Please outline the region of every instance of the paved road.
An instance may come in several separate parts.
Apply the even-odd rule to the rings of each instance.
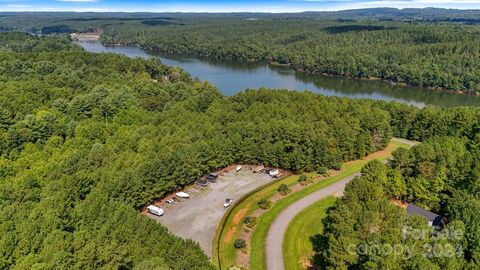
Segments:
[[[266,243],[267,270],[284,270],[283,251],[283,239],[289,224],[294,218],[298,214],[303,210],[313,204],[336,193],[342,193],[347,183],[355,177],[360,175],[360,173],[356,173],[341,180],[305,197],[291,205],[277,216],[270,228],[267,236]],[[393,138],[392,140],[404,143],[413,146],[419,143],[417,142],[397,138]]]
[[[284,236],[289,224],[299,212],[318,201],[328,197],[338,192],[343,192],[344,189],[347,183],[355,177],[361,175],[358,172],[357,174],[351,175],[301,199],[288,207],[279,215],[277,217],[271,226],[268,233],[266,241],[267,270],[284,270],[283,251],[282,249]]]

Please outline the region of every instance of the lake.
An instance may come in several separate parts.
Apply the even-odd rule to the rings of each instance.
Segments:
[[[203,81],[208,81],[226,95],[231,95],[248,88],[254,89],[263,87],[270,88],[296,90],[300,91],[307,90],[329,96],[337,96],[353,98],[365,98],[406,103],[419,107],[423,107],[427,105],[434,105],[443,107],[464,106],[480,106],[480,97],[440,92],[422,88],[393,86],[382,81],[372,81],[311,75],[295,71],[291,68],[271,66],[265,63],[244,63],[189,56],[175,55],[146,51],[136,46],[106,47],[98,41],[80,41],[79,45],[89,52],[107,52],[124,54],[130,57],[159,57],[164,64],[172,66],[177,66],[183,69],[193,76]]]

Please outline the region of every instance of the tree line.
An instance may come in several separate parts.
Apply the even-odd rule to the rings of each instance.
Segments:
[[[174,54],[187,54],[239,61],[264,61],[290,65],[297,70],[313,74],[324,74],[365,79],[377,78],[399,84],[404,84],[476,94],[480,91],[479,54],[478,46],[480,34],[477,26],[446,22],[390,21],[345,21],[305,18],[272,18],[260,16],[254,20],[230,17],[186,21],[185,25],[150,26],[134,21],[109,26],[102,38],[102,42],[109,43],[138,44],[147,49],[163,51]]]

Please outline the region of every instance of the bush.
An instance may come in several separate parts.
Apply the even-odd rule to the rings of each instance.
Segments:
[[[333,164],[332,168],[336,170],[340,170],[342,166],[342,164],[340,163],[337,163]]]
[[[278,189],[279,193],[284,196],[290,193],[291,193],[292,190],[288,187],[289,186],[285,184],[281,184]]]
[[[253,228],[257,225],[258,221],[258,218],[256,217],[247,216],[244,220],[244,224],[249,228]]]
[[[298,180],[301,185],[305,186],[313,182],[312,178],[310,177],[305,176],[307,175],[300,175],[299,180]]]
[[[300,175],[299,179],[298,180],[299,183],[303,185],[306,185],[307,183],[308,177],[305,175]]]
[[[321,167],[316,171],[320,174],[323,175],[327,174],[328,171],[326,167]]]
[[[246,248],[246,241],[243,239],[236,239],[234,243],[234,247],[237,249],[242,249]]]
[[[270,209],[272,205],[272,201],[265,199],[261,199],[258,203],[258,204],[260,208],[265,210]]]

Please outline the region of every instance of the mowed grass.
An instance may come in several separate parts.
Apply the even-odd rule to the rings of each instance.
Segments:
[[[238,204],[231,208],[226,219],[222,220],[220,224],[224,223],[224,230],[222,231],[217,230],[217,234],[214,240],[213,247],[213,261],[217,264],[220,256],[220,261],[221,269],[226,269],[237,264],[237,251],[234,247],[233,244],[236,238],[238,238],[243,229],[243,220],[254,211],[258,209],[258,201],[263,198],[267,199],[278,193],[278,187],[282,184],[287,184],[288,186],[292,186],[298,183],[299,175],[291,175],[271,183],[254,192],[248,196]],[[315,176],[315,173],[308,173],[307,176]],[[222,229],[220,225],[218,229]]]
[[[265,240],[270,226],[273,222],[277,215],[291,204],[308,195],[335,182],[358,172],[369,161],[375,159],[384,160],[390,157],[392,152],[399,147],[411,148],[408,144],[403,143],[399,141],[391,141],[385,150],[375,153],[364,159],[350,162],[343,164],[341,173],[331,177],[323,179],[297,192],[293,193],[279,201],[267,212],[260,217],[259,222],[253,234],[252,240],[250,244],[250,269],[266,269],[265,244]],[[267,199],[278,193],[277,189],[282,183],[291,186],[298,184],[299,175],[291,175],[260,188],[249,195],[232,207],[221,222],[213,242],[213,250],[212,259],[215,264],[218,264],[221,269],[226,269],[237,264],[237,250],[233,247],[233,243],[239,236],[243,229],[243,219],[259,208],[257,202],[263,198]],[[316,176],[316,173],[307,173],[308,176]]]
[[[279,201],[267,212],[261,217],[252,237],[249,269],[267,269],[266,262],[265,243],[270,226],[279,214],[290,205],[304,197],[318,190],[336,182],[344,178],[359,172],[364,165],[370,161],[376,159],[381,160],[385,160],[391,157],[392,152],[400,147],[408,148],[412,147],[410,145],[397,140],[392,140],[384,151],[376,152],[361,160],[347,162],[343,164],[341,173],[331,177],[322,180],[288,196]]]
[[[336,200],[333,196],[328,198],[321,200],[305,209],[296,216],[289,225],[283,241],[283,252],[286,270],[305,270],[308,265],[312,262],[315,254],[310,238],[316,235],[323,233],[323,219],[326,215],[327,209],[333,205]]]

